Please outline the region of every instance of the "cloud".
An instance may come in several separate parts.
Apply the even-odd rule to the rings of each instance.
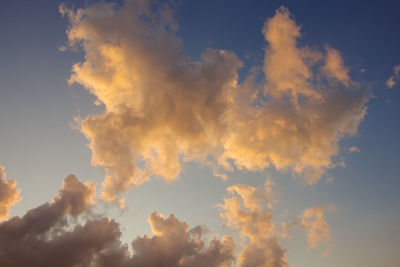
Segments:
[[[224,203],[218,206],[222,209],[220,214],[228,226],[239,231],[243,239],[244,246],[238,257],[239,266],[260,266],[269,267],[288,266],[285,256],[286,250],[279,245],[278,237],[286,238],[290,238],[293,226],[300,226],[307,236],[307,242],[309,247],[313,249],[317,247],[320,243],[327,243],[331,238],[329,225],[325,219],[325,212],[336,211],[336,207],[332,205],[318,205],[304,210],[302,214],[298,216],[290,216],[287,210],[282,216],[287,221],[282,221],[278,229],[274,223],[273,214],[277,201],[272,198],[273,193],[272,188],[273,182],[267,181],[264,188],[261,189],[242,184],[231,186],[227,190],[232,196],[224,198]],[[326,257],[333,246],[325,247],[323,254]]]
[[[59,194],[50,202],[30,210],[23,217],[14,217],[0,224],[0,265],[5,267],[34,266],[84,266],[99,267],[114,266],[121,267],[152,266],[165,267],[169,266],[186,267],[204,266],[219,267],[237,265],[242,267],[259,266],[269,267],[288,266],[285,256],[286,250],[279,245],[278,239],[279,233],[272,220],[276,202],[272,197],[272,182],[267,181],[264,188],[260,189],[241,184],[228,187],[229,197],[224,198],[224,203],[220,205],[222,217],[228,226],[238,230],[243,239],[241,252],[236,257],[235,250],[238,246],[231,236],[218,237],[212,234],[203,226],[191,227],[171,214],[166,217],[154,211],[148,219],[153,235],[139,236],[132,241],[132,252],[120,241],[121,233],[119,225],[115,220],[98,215],[93,212],[96,192],[93,182],[81,183],[73,174],[64,179]],[[333,206],[320,205],[304,211],[302,215],[293,225],[299,222],[306,231],[310,247],[314,248],[320,242],[329,240],[330,236],[329,226],[324,219],[324,211],[333,209]]]
[[[118,223],[112,219],[94,214],[92,210],[96,192],[92,182],[81,183],[74,175],[70,175],[64,180],[58,196],[51,202],[30,210],[22,217],[14,217],[0,224],[0,265],[5,267],[44,266],[89,266],[93,267],[108,266],[126,267],[147,266],[180,266],[184,267],[205,266],[228,266],[235,260],[234,251],[235,245],[232,237],[222,237],[221,240],[211,237],[209,242],[206,242],[208,233],[205,228],[200,226],[190,229],[187,224],[170,215],[166,218],[155,211],[148,219],[154,235],[151,237],[147,236],[139,237],[132,242],[133,254],[129,252],[126,245],[122,244],[120,240],[121,232]]]
[[[212,266],[229,266],[235,261],[234,251],[235,245],[232,237],[224,237],[220,240],[212,238],[207,245],[203,239],[205,229],[200,226],[190,229],[187,224],[170,215],[166,218],[157,212],[153,212],[149,218],[149,222],[154,236],[150,237],[146,235],[142,237],[139,237],[132,242],[133,256],[129,253],[126,246],[121,246],[102,255],[96,261],[97,266],[133,266],[153,266],[164,267],[174,266],[179,267]]]
[[[6,173],[4,172],[4,168],[1,164],[0,167],[0,221],[8,218],[10,211],[10,207],[14,205],[22,199],[20,195],[20,190],[16,188],[17,183],[16,180],[12,179],[6,179]]]
[[[322,55],[307,48],[299,48],[297,44],[297,39],[301,37],[300,28],[290,16],[289,10],[282,6],[276,12],[275,16],[265,22],[263,29],[264,36],[269,45],[265,54],[265,60],[264,71],[266,78],[265,90],[272,96],[280,98],[287,95],[293,102],[297,102],[300,95],[316,99],[321,99],[321,94],[310,86],[310,80],[312,79],[313,73],[309,67],[309,65],[321,59]]]
[[[71,44],[81,44],[86,54],[85,62],[74,65],[71,81],[80,83],[90,90],[106,106],[104,114],[89,116],[81,122],[81,130],[90,140],[90,147],[93,153],[92,164],[104,165],[109,175],[104,182],[104,198],[113,199],[115,194],[126,191],[131,184],[141,184],[153,175],[158,175],[171,182],[180,174],[182,160],[204,160],[213,149],[217,149],[222,141],[223,132],[226,127],[225,111],[229,105],[230,93],[237,82],[237,70],[242,64],[233,53],[221,50],[209,49],[202,54],[200,61],[192,61],[184,57],[180,38],[176,35],[171,27],[171,18],[165,20],[163,14],[170,10],[166,5],[155,11],[151,9],[149,1],[126,1],[122,7],[101,3],[75,12],[61,8],[62,13],[68,13],[71,25],[67,35]],[[140,162],[145,166],[140,168]]]
[[[312,184],[319,180],[326,170],[337,165],[331,159],[339,153],[338,141],[344,136],[356,134],[360,123],[366,114],[366,103],[369,98],[369,93],[358,84],[350,79],[338,51],[328,47],[326,49],[326,55],[306,47],[298,47],[297,40],[300,36],[300,30],[286,8],[279,8],[274,17],[266,21],[263,32],[269,45],[266,49],[264,71],[266,81],[262,84],[264,97],[260,97],[255,101],[257,105],[248,105],[249,95],[258,94],[251,89],[260,87],[251,76],[237,88],[243,92],[237,93],[236,104],[231,113],[231,125],[224,143],[224,149],[223,158],[232,159],[236,167],[258,171],[272,166],[281,171],[291,170],[295,176],[302,176],[308,184]],[[239,99],[248,99],[246,103]],[[252,93],[246,95],[248,91]]]
[[[386,86],[389,88],[393,88],[396,84],[395,78],[396,77],[392,76],[386,81]]]
[[[47,203],[30,210],[22,217],[14,217],[0,224],[0,265],[8,267],[29,266],[79,266],[83,266],[86,261],[89,260],[95,251],[101,250],[103,244],[108,240],[112,240],[115,233],[115,226],[106,218],[95,220],[89,220],[83,225],[77,225],[69,231],[65,230],[69,225],[68,220],[69,217],[75,218],[80,214],[87,211],[91,208],[95,191],[93,183],[88,182],[84,184],[78,181],[75,176],[71,175],[64,180],[58,196],[53,199],[52,203]]]
[[[393,69],[394,73],[385,83],[388,88],[393,88],[397,83],[400,78],[400,65],[395,65]]]
[[[221,216],[226,222],[228,226],[238,230],[243,238],[248,240],[244,242],[244,247],[238,256],[239,266],[246,267],[255,267],[259,266],[268,267],[279,267],[288,266],[285,256],[285,249],[281,248],[278,242],[278,233],[275,229],[272,219],[272,211],[274,207],[274,201],[270,200],[271,188],[271,184],[267,182],[263,191],[247,185],[242,184],[231,186],[226,190],[233,195],[224,199],[224,203],[220,206],[222,210]]]
[[[325,72],[326,76],[332,79],[336,79],[336,80],[341,82],[342,83],[346,86],[350,85],[351,80],[348,73],[349,71],[347,67],[345,66],[342,58],[339,51],[335,49],[328,47],[326,47],[326,53],[325,63],[322,69]]]
[[[335,178],[332,176],[330,177],[328,177],[325,182],[328,184],[328,183],[332,183],[333,182]]]
[[[353,146],[349,148],[348,147],[349,152],[353,153],[356,152],[360,152],[360,149],[357,147]]]
[[[324,205],[317,205],[317,206],[304,210],[304,211],[301,217],[301,226],[305,229],[307,236],[307,242],[310,248],[316,248],[319,243],[329,241],[331,237],[330,232],[330,228],[324,217],[325,212],[335,210],[335,206],[331,205],[328,206]]]
[[[284,238],[291,238],[291,232],[294,227],[300,226],[302,231],[304,231],[306,235],[308,247],[314,249],[323,242],[325,245],[324,250],[322,254],[325,258],[328,256],[331,249],[335,247],[333,244],[327,244],[331,237],[330,227],[328,223],[325,219],[325,213],[328,212],[335,211],[338,209],[333,205],[316,205],[316,206],[306,209],[298,216],[290,216],[287,210],[283,215],[283,216],[286,221],[281,222],[279,232],[280,236]],[[332,181],[327,181],[328,184]]]
[[[272,167],[282,171],[292,171],[294,175],[303,177],[308,184],[316,183],[326,170],[336,165],[332,159],[339,154],[339,140],[345,136],[356,134],[360,123],[366,114],[366,104],[370,95],[359,83],[352,81],[338,51],[327,46],[324,52],[297,45],[297,41],[301,36],[300,28],[285,7],[278,9],[274,17],[266,20],[263,31],[267,43],[264,62],[263,73],[251,72],[241,84],[238,80],[238,70],[243,64],[233,52],[207,48],[198,60],[194,61],[183,56],[183,42],[176,32],[178,25],[174,18],[174,8],[169,5],[148,1],[125,1],[120,5],[102,2],[82,9],[72,10],[60,5],[60,12],[68,18],[70,24],[67,33],[69,46],[82,48],[85,54],[85,60],[73,66],[70,82],[84,85],[105,107],[104,113],[88,116],[79,120],[79,128],[89,141],[89,147],[92,151],[92,164],[104,166],[107,174],[103,186],[103,198],[114,201],[119,194],[127,191],[131,185],[139,185],[155,175],[171,182],[178,177],[184,161],[197,161],[213,167],[215,173],[226,178],[225,172],[236,168],[257,171]]]

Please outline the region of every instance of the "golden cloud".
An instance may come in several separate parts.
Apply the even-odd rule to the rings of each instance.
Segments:
[[[8,218],[10,212],[10,208],[22,199],[20,195],[20,190],[16,188],[17,183],[16,180],[12,179],[6,179],[6,174],[4,171],[4,167],[0,165],[0,221]]]
[[[274,16],[266,21],[262,31],[267,42],[265,53],[263,73],[250,73],[241,84],[238,80],[238,70],[243,64],[233,52],[208,48],[196,62],[183,55],[183,42],[176,32],[177,26],[171,6],[147,1],[126,1],[120,6],[104,2],[75,10],[60,6],[60,12],[68,18],[70,24],[67,32],[69,45],[81,47],[86,58],[73,66],[70,82],[84,85],[105,107],[104,113],[88,116],[79,121],[80,130],[89,139],[93,165],[102,165],[108,174],[103,184],[103,198],[114,201],[119,194],[127,191],[131,185],[139,185],[156,175],[170,182],[177,178],[185,161],[197,161],[213,166],[215,174],[224,177],[226,172],[236,168],[257,171],[272,167],[282,171],[292,171],[294,175],[303,177],[307,183],[315,183],[330,168],[336,165],[333,159],[339,152],[339,142],[344,136],[356,134],[360,123],[366,114],[366,104],[370,96],[369,91],[351,79],[338,50],[328,47],[323,52],[298,45],[301,30],[285,7],[279,8]]]

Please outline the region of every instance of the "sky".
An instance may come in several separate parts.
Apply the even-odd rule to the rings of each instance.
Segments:
[[[233,266],[298,267],[307,266],[400,266],[400,204],[398,164],[400,160],[399,123],[400,105],[399,1],[239,1],[163,1],[135,0],[113,1],[9,1],[1,2],[0,22],[0,266]]]

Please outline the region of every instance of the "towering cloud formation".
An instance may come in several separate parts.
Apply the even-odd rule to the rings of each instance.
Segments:
[[[103,184],[103,197],[113,201],[119,193],[126,192],[132,184],[139,185],[155,174],[170,182],[178,177],[182,162],[193,160],[207,163],[223,170],[238,168],[257,171],[273,166],[281,171],[290,170],[295,174],[304,177],[308,183],[315,183],[327,169],[336,166],[331,159],[339,153],[338,141],[344,136],[356,134],[359,123],[365,115],[369,94],[357,83],[352,81],[338,51],[327,46],[324,52],[298,46],[297,40],[301,37],[300,28],[291,17],[289,11],[283,7],[277,10],[275,16],[265,22],[263,33],[267,42],[262,80],[250,75],[243,84],[238,83],[238,70],[243,64],[232,52],[208,48],[197,62],[183,56],[181,39],[176,35],[177,23],[174,18],[173,8],[168,5],[149,1],[128,0],[119,5],[101,2],[83,9],[71,10],[61,5],[60,12],[68,17],[70,24],[67,34],[70,45],[82,47],[86,60],[73,66],[70,82],[80,83],[92,93],[106,107],[102,114],[90,115],[80,121],[81,130],[90,141],[93,164],[105,166],[107,177]]]
[[[20,190],[15,188],[17,183],[14,179],[6,179],[6,174],[4,171],[4,167],[0,165],[0,221],[3,220],[7,219],[9,215],[9,208],[18,202],[22,199],[20,196]]]
[[[123,6],[101,3],[75,12],[61,7],[61,12],[68,15],[71,24],[68,34],[70,45],[81,45],[86,53],[86,60],[74,66],[71,81],[80,83],[90,90],[107,108],[103,114],[90,116],[81,122],[82,132],[91,140],[90,147],[93,153],[92,163],[105,166],[108,176],[104,184],[104,198],[113,199],[115,194],[126,191],[131,184],[140,184],[148,179],[152,175],[158,175],[170,181],[177,177],[181,169],[181,160],[204,160],[210,152],[220,150],[225,128],[229,127],[226,120],[226,110],[231,98],[231,92],[236,85],[238,69],[242,64],[232,52],[210,49],[203,53],[200,61],[194,62],[183,57],[181,39],[174,34],[176,23],[168,6],[163,6],[153,11],[150,1],[125,1]],[[144,168],[139,167],[138,162],[143,162]]]
[[[223,199],[225,204],[221,205],[222,211],[221,216],[226,221],[228,226],[238,229],[243,237],[248,239],[238,258],[241,267],[284,267],[288,265],[284,256],[285,250],[278,245],[277,233],[274,228],[272,217],[273,203],[270,198],[270,194],[271,190],[270,183],[266,183],[266,188],[262,190],[246,185],[235,185],[226,189],[234,195],[232,197]]]

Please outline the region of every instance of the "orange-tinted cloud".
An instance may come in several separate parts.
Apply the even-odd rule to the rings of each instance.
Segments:
[[[81,44],[86,54],[85,62],[74,65],[71,81],[81,83],[93,93],[106,106],[106,111],[102,114],[87,117],[81,124],[81,130],[90,140],[90,147],[93,153],[92,163],[105,166],[108,176],[105,181],[103,196],[107,199],[113,199],[116,193],[125,192],[131,184],[140,184],[149,179],[150,175],[158,175],[171,182],[180,174],[182,160],[205,160],[209,153],[220,146],[226,124],[225,112],[230,101],[230,95],[237,82],[237,70],[242,64],[233,53],[221,50],[210,49],[203,53],[200,61],[192,61],[183,56],[182,42],[173,30],[171,18],[165,19],[164,14],[170,10],[166,5],[156,11],[151,9],[149,1],[126,1],[122,7],[118,8],[111,4],[100,3],[75,12],[61,8],[62,13],[68,14],[71,25],[67,35],[71,44]],[[143,163],[144,167],[139,167],[139,162]]]
[[[319,205],[314,207],[306,209],[303,213],[301,217],[301,226],[305,229],[307,236],[307,242],[310,248],[316,248],[319,243],[329,241],[331,237],[329,224],[326,221],[324,217],[325,212],[330,211],[335,209],[335,207],[331,205],[327,206],[323,205]]]
[[[16,180],[12,179],[6,179],[6,174],[4,171],[4,167],[0,165],[0,221],[8,218],[10,211],[10,207],[19,202],[22,198],[20,195],[20,190],[16,188],[17,183]]]
[[[282,171],[290,170],[297,176],[301,176],[310,184],[318,181],[326,169],[334,167],[336,163],[331,159],[339,153],[338,141],[344,136],[356,134],[359,125],[365,115],[369,93],[359,84],[352,81],[338,50],[327,47],[325,52],[299,46],[297,41],[301,36],[300,29],[286,8],[277,9],[275,16],[266,21],[263,31],[267,44],[264,62],[264,80],[260,82],[251,73],[243,83],[238,83],[238,69],[243,65],[235,54],[226,50],[207,49],[197,62],[183,56],[183,42],[176,33],[177,23],[174,18],[172,7],[149,1],[126,1],[120,6],[102,2],[82,9],[70,10],[61,5],[60,12],[68,17],[70,24],[67,32],[69,45],[81,47],[85,54],[85,60],[73,66],[70,82],[79,83],[89,90],[105,107],[104,113],[88,116],[79,121],[81,130],[89,140],[93,164],[103,166],[108,174],[103,184],[103,198],[114,201],[119,193],[126,192],[132,184],[138,185],[157,175],[170,182],[178,177],[183,162],[195,160],[213,166],[215,173],[222,177],[226,177],[223,172],[236,168],[258,171],[272,166]]]
[[[331,159],[339,153],[339,141],[343,136],[356,134],[359,125],[366,113],[366,103],[369,98],[369,92],[351,80],[340,56],[339,52],[331,48],[326,48],[326,56],[321,52],[312,50],[307,47],[300,47],[297,43],[297,39],[301,37],[300,30],[286,8],[279,8],[275,16],[265,22],[263,32],[269,45],[266,49],[264,69],[264,74],[266,81],[259,86],[251,75],[244,83],[239,85],[234,107],[230,111],[230,128],[226,133],[223,156],[218,159],[233,160],[236,167],[252,170],[262,170],[272,165],[280,171],[291,170],[295,176],[303,176],[306,182],[312,184],[319,180],[326,170],[337,164]],[[263,87],[264,96],[255,100],[251,97],[258,94],[258,87]]]
[[[244,240],[244,247],[238,256],[238,260],[239,266],[248,267],[281,267],[288,266],[284,255],[285,251],[278,243],[278,234],[272,220],[272,211],[274,208],[274,203],[270,198],[271,188],[268,182],[263,190],[246,185],[233,185],[226,190],[233,195],[224,199],[224,203],[220,206],[222,210],[221,217],[225,220],[227,225],[239,231]]]
[[[349,147],[348,151],[349,149],[349,152],[353,153],[356,152],[360,152],[360,149],[358,147],[355,146]]]
[[[396,85],[400,78],[400,65],[395,65],[393,69],[394,73],[393,75],[389,77],[389,78],[385,83],[388,88],[392,88]]]
[[[346,86],[350,86],[351,80],[348,73],[349,71],[347,67],[345,66],[342,58],[339,51],[335,49],[331,48],[327,46],[326,48],[326,52],[325,63],[322,69],[325,73],[326,76],[335,81],[335,80],[341,83]]]
[[[307,48],[302,48],[298,47],[297,41],[301,36],[300,28],[290,16],[289,10],[282,6],[276,12],[275,16],[266,21],[262,31],[267,42],[268,46],[265,55],[264,71],[266,79],[265,90],[271,97],[280,98],[287,96],[293,102],[297,103],[299,96],[305,96],[316,100],[321,98],[321,94],[310,85],[314,75],[309,66],[322,58],[322,54],[317,51],[313,51]]]
[[[235,259],[234,251],[235,245],[232,237],[224,237],[220,240],[212,238],[207,245],[204,240],[205,229],[199,226],[191,229],[189,229],[187,224],[170,215],[166,218],[160,214],[154,211],[149,218],[149,222],[154,236],[150,237],[146,235],[142,237],[139,237],[132,242],[133,256],[128,252],[127,247],[121,246],[101,255],[96,261],[97,266],[122,266],[130,267],[143,266],[148,266],[167,267],[171,266],[182,267],[188,267],[205,266],[216,267],[231,266]]]

